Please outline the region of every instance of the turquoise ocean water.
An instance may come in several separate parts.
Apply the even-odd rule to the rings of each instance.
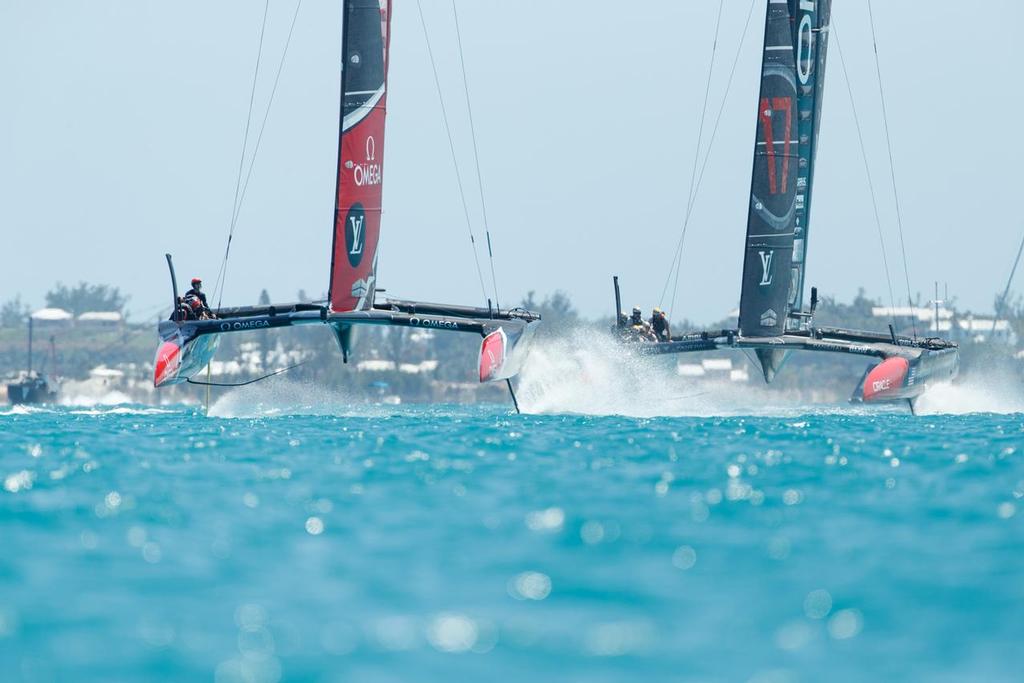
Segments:
[[[257,411],[206,418],[194,408],[111,407],[0,411],[0,678],[4,681],[759,681],[1020,681],[1024,675],[1024,423],[1020,414],[929,415],[790,409],[783,416],[669,417],[510,415],[506,407],[370,408],[317,415]]]

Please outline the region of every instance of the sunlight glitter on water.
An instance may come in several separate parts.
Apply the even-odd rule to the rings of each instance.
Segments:
[[[1006,655],[1024,616],[1022,429],[1020,415],[930,416],[805,413],[797,417],[636,418],[509,414],[503,409],[450,407],[376,415],[199,418],[191,408],[151,414],[75,414],[65,409],[5,416],[0,427],[0,523],[5,545],[0,574],[17,589],[0,602],[0,658],[14,663],[22,680],[318,680],[328,670],[341,680],[484,680],[495,671],[516,671],[531,680],[769,680],[780,671],[792,681],[933,678],[1015,680],[1016,662]]]

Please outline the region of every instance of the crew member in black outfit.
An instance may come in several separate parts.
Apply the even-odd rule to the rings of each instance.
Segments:
[[[659,341],[664,342],[671,341],[671,334],[668,321],[664,312],[658,307],[654,308],[650,324]]]
[[[184,302],[189,308],[197,319],[209,319],[217,317],[209,307],[205,295],[202,291],[202,280],[199,278],[192,278],[191,283],[192,287],[186,293],[183,298]]]

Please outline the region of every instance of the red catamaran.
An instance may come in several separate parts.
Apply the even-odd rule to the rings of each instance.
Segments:
[[[333,331],[346,363],[352,348],[352,329],[358,325],[383,325],[424,328],[480,335],[479,378],[482,383],[510,378],[518,372],[540,315],[521,309],[499,309],[393,300],[375,302],[377,250],[381,227],[384,146],[391,11],[391,0],[343,0],[340,128],[335,211],[328,301],[323,303],[291,303],[217,309],[215,319],[188,320],[178,305],[178,293],[171,256],[167,255],[175,298],[175,311],[170,319],[159,323],[160,344],[155,358],[154,383],[157,387],[189,381],[212,360],[221,334],[308,324],[323,324]]]

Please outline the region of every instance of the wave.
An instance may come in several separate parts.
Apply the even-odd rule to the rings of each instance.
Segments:
[[[181,411],[164,408],[117,405],[119,406],[109,407],[73,409],[68,410],[68,414],[77,415],[95,416],[106,415],[150,415],[173,414]]]
[[[11,405],[9,409],[0,411],[0,416],[16,416],[49,413],[56,412],[51,408],[35,405],[14,404],[16,405]]]

